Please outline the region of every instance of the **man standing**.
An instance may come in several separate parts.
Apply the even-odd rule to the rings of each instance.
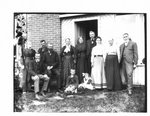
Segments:
[[[129,35],[128,33],[124,33],[123,36],[124,42],[120,47],[120,55],[121,63],[120,61],[121,67],[121,73],[122,83],[125,85],[127,85],[129,95],[130,94],[132,94],[132,84],[133,82],[132,83],[133,76],[132,78],[133,74],[133,69],[137,67],[136,66],[138,61],[138,55],[137,44],[134,42],[130,40]]]
[[[44,73],[44,69],[45,71],[44,67],[45,69],[44,65],[41,61],[43,61],[43,57],[44,53],[48,51],[47,44],[46,46],[46,41],[45,40],[41,40],[40,42],[41,44],[41,48],[38,49],[38,52],[40,55],[40,73]]]
[[[45,73],[50,77],[52,77],[53,74],[57,76],[55,77],[57,81],[57,90],[60,89],[60,79],[59,64],[59,58],[57,52],[56,53],[53,49],[53,45],[49,43],[47,44],[48,46],[48,51],[44,53],[43,57],[43,61],[41,62],[45,65],[46,69],[45,67]]]
[[[92,49],[96,44],[95,33],[92,31],[89,32],[90,39],[88,40],[87,41],[86,49],[87,51],[86,50],[87,62],[87,74],[88,72],[91,76],[91,53]]]

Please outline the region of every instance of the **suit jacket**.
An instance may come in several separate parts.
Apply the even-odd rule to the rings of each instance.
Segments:
[[[40,74],[40,63],[35,61],[34,60],[33,65],[29,70],[29,72],[31,76],[36,76],[34,75]]]
[[[41,58],[44,54],[44,53],[48,51],[48,48],[47,47],[43,47],[42,49],[42,47],[38,49],[38,52],[40,55]]]
[[[92,45],[92,42],[90,38],[88,41],[87,39],[86,46],[86,55],[89,56],[90,55],[91,57],[91,53],[92,49],[96,44],[96,40],[95,38]]]
[[[126,45],[126,50],[127,50],[125,55],[125,59],[128,63],[132,64],[134,64],[132,63],[137,64],[138,60],[138,55],[137,44],[135,42],[131,41],[129,41],[127,47]],[[123,51],[125,50],[123,50],[125,46],[124,42],[120,47],[120,58],[122,62],[123,56]]]
[[[57,53],[58,52],[53,51],[55,50],[50,51],[48,50],[45,54],[44,52],[43,59],[41,62],[44,64],[45,64],[45,71],[47,68],[47,66],[53,66],[53,69],[59,68],[59,57]]]

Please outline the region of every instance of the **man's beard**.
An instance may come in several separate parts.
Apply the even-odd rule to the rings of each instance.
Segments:
[[[47,46],[43,45],[42,44],[42,48],[45,48]]]
[[[39,61],[41,60],[36,60],[37,63],[41,62]]]
[[[51,48],[49,48],[49,51],[52,52],[54,50]]]

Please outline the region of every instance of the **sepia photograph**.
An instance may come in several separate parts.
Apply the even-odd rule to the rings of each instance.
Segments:
[[[19,12],[12,12],[13,18],[13,61],[13,112],[31,112],[54,113],[76,113],[115,113],[119,112],[124,113],[147,113],[147,62],[146,58],[147,44],[147,13],[143,12],[85,12]]]

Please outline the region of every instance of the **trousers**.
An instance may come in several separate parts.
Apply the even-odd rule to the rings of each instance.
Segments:
[[[41,92],[46,91],[47,91],[48,86],[50,78],[43,77],[45,76],[43,75],[38,75],[38,78],[34,80],[34,92],[36,93],[40,92],[40,86],[39,88],[40,84],[40,80],[43,80],[44,81]],[[32,76],[32,80],[33,78],[35,76]]]
[[[133,64],[129,63],[124,59],[123,60],[121,64],[121,71],[120,69],[121,74],[122,84],[127,85],[129,91],[130,89],[131,91],[133,84]]]
[[[52,70],[47,70],[46,73],[48,76],[49,77],[51,77],[51,81],[53,77],[52,76],[54,75],[57,81],[57,89],[60,89],[61,85],[60,80],[60,74],[59,69],[50,69]]]

